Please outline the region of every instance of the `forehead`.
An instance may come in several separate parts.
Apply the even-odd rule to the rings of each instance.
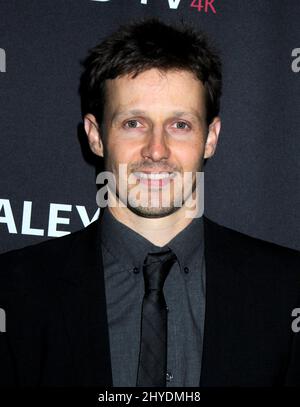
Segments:
[[[171,70],[162,72],[155,68],[153,68],[138,74],[134,79],[130,74],[123,75],[111,80],[106,80],[106,105],[113,114],[116,110],[133,109],[148,110],[155,109],[172,110],[193,109],[201,112],[205,107],[205,89],[201,81],[191,72],[184,70]]]

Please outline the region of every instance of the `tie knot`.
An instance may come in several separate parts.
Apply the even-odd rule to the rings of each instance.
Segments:
[[[145,281],[145,292],[150,292],[148,291],[155,290],[159,291],[163,290],[163,286],[165,281],[172,266],[177,259],[176,255],[175,255],[171,249],[153,253],[148,253],[145,259],[143,267],[143,273]]]

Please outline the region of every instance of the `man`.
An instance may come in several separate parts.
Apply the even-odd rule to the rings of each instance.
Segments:
[[[115,183],[108,183],[109,205],[102,210],[100,218],[82,230],[63,237],[4,254],[0,258],[0,306],[6,312],[6,332],[0,335],[0,383],[17,385],[140,386],[255,386],[300,385],[299,337],[292,329],[292,310],[300,306],[299,253],[240,233],[217,224],[203,216],[196,203],[200,196],[196,174],[203,170],[205,160],[214,155],[221,126],[219,114],[222,76],[220,59],[204,35],[187,27],[173,28],[154,18],[124,26],[92,50],[86,60],[80,88],[85,129],[91,150],[104,160],[104,169],[114,175]],[[188,183],[182,176],[187,173],[194,175]],[[171,198],[167,206],[162,204],[167,196]],[[126,171],[120,171],[120,164],[125,165]],[[137,185],[139,194],[133,193]]]

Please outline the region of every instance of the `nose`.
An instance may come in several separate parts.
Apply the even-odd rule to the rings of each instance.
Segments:
[[[167,134],[162,130],[157,131],[153,131],[149,136],[145,144],[142,149],[141,153],[144,158],[149,158],[154,161],[160,161],[164,159],[168,159],[170,156],[170,149],[166,142]]]

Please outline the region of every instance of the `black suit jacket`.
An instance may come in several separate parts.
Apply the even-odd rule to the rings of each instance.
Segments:
[[[6,311],[6,333],[0,333],[0,385],[79,386],[113,386],[112,379],[103,268],[99,232],[101,225],[101,218],[83,229],[65,236],[0,255],[0,307]],[[203,355],[200,385],[204,387],[213,386],[263,386],[300,385],[300,334],[292,332],[292,309],[300,307],[300,281],[299,252],[251,237],[217,224],[204,216],[205,257],[206,263],[206,308]]]

